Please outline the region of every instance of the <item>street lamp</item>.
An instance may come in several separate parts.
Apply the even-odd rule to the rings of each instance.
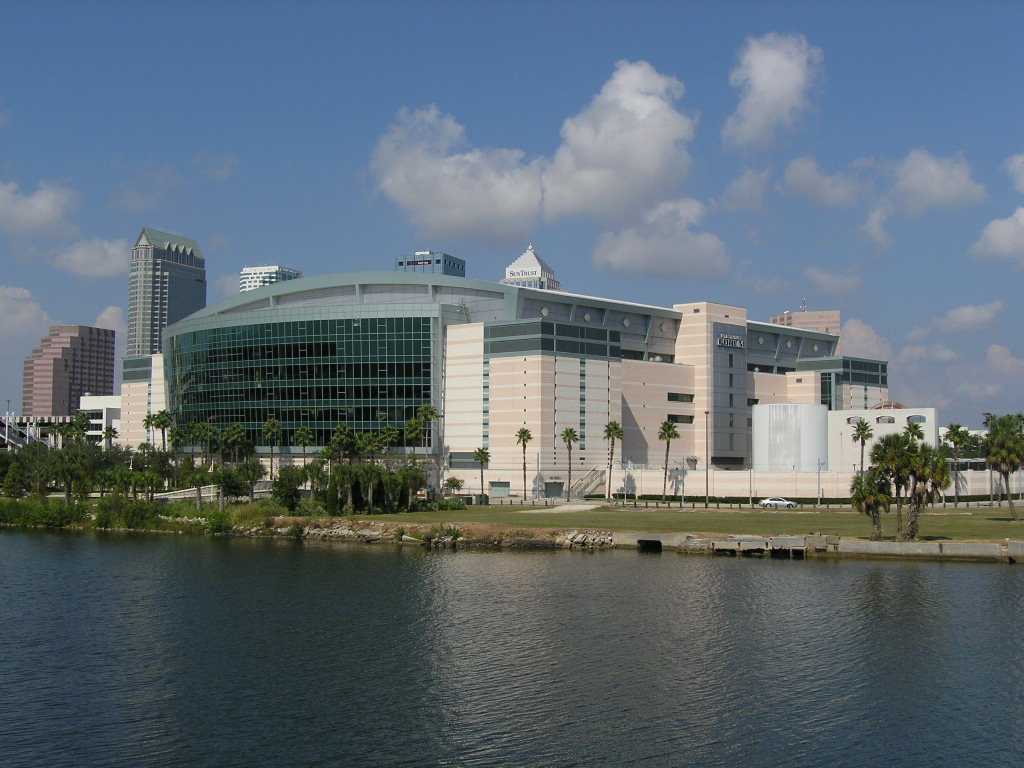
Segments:
[[[709,500],[710,496],[709,491],[709,468],[710,464],[709,460],[710,450],[710,434],[708,429],[709,419],[709,410],[704,410],[705,420],[705,476],[706,506],[709,509]]]

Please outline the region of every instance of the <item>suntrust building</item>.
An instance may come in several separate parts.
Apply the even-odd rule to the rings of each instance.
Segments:
[[[574,489],[578,494],[600,489],[609,455],[602,431],[609,420],[621,423],[625,436],[616,450],[616,465],[626,468],[662,468],[666,444],[657,437],[661,423],[674,422],[680,437],[669,443],[669,464],[677,473],[749,467],[752,453],[752,407],[758,404],[787,403],[822,404],[829,409],[866,408],[888,399],[886,362],[835,356],[839,336],[749,320],[743,308],[706,302],[684,303],[665,308],[440,274],[398,271],[348,273],[292,280],[236,296],[200,311],[165,329],[163,342],[168,404],[179,424],[208,421],[222,428],[239,422],[258,446],[263,423],[272,416],[283,422],[282,446],[292,445],[295,430],[307,425],[323,446],[338,423],[346,423],[359,432],[403,425],[423,403],[432,403],[441,415],[424,441],[449,470],[477,485],[479,474],[472,452],[482,446],[490,451],[486,489],[498,495],[522,484],[522,449],[515,437],[523,426],[533,434],[527,448],[529,494],[564,494],[569,457],[559,435],[570,426],[580,438],[572,453]]]

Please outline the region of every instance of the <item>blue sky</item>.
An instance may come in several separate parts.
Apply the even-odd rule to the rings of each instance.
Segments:
[[[21,363],[51,323],[97,324],[123,331],[130,245],[144,224],[197,239],[207,259],[211,303],[237,290],[237,273],[245,265],[280,263],[314,274],[391,267],[396,255],[431,247],[466,259],[469,277],[493,280],[532,241],[569,291],[661,305],[705,299],[743,306],[756,321],[799,307],[842,310],[845,352],[891,360],[891,396],[907,404],[940,408],[940,419],[980,427],[983,412],[1022,412],[1021,268],[1024,264],[1024,104],[1020,47],[1024,3],[634,2],[120,2],[60,3],[0,2],[0,328],[0,399],[21,403]]]

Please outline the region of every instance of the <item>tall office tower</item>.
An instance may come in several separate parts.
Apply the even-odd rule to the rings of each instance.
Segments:
[[[239,291],[243,292],[284,281],[301,278],[303,272],[282,266],[266,266],[244,267],[240,274]]]
[[[24,361],[22,414],[26,416],[68,416],[77,413],[81,396],[87,393],[95,395],[111,395],[113,391],[114,369],[114,331],[86,326],[52,326],[49,333]]]
[[[841,315],[839,310],[821,310],[809,311],[807,307],[807,299],[801,301],[800,312],[786,311],[779,315],[772,316],[770,322],[774,324],[811,330],[836,335],[840,334],[841,326]]]
[[[135,357],[159,353],[161,349],[161,333],[164,327],[206,306],[205,260],[196,241],[144,227],[141,232],[132,251],[129,284],[129,299],[127,325],[127,357]]]
[[[522,287],[561,291],[561,283],[555,278],[555,274],[551,267],[536,253],[531,243],[527,250],[505,269],[505,278],[500,281],[502,284]]]
[[[415,252],[410,256],[399,256],[396,260],[395,271],[440,274],[459,277],[465,277],[465,260],[440,252],[425,250]]]

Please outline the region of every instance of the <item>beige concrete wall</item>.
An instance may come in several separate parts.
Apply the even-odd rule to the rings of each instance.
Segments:
[[[159,447],[160,441],[159,434],[151,434],[143,425],[143,421],[147,415],[166,409],[166,389],[164,375],[164,359],[162,354],[152,355],[150,382],[122,382],[121,395],[121,424],[117,444],[135,448],[145,442]]]

